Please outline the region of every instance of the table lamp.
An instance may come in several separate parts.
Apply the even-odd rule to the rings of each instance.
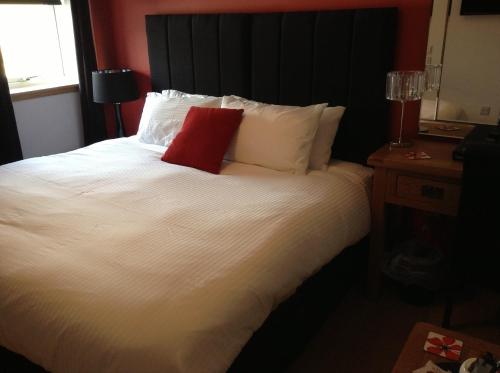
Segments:
[[[135,80],[133,71],[129,69],[108,69],[104,70],[92,71],[93,94],[94,102],[99,103],[114,103],[116,130],[117,137],[123,137],[124,135],[123,123],[121,113],[121,103],[135,100],[139,98],[139,94]]]
[[[425,71],[392,71],[387,74],[386,87],[386,97],[388,100],[399,101],[401,104],[401,115],[399,137],[397,141],[391,141],[390,146],[393,147],[408,147],[413,144],[409,141],[403,141],[402,137],[403,131],[403,123],[405,102],[420,100],[425,90],[426,86]]]
[[[440,64],[435,65],[431,64],[427,64],[425,69],[426,79],[426,91],[432,91],[436,92],[436,97],[435,101],[434,114],[433,120],[438,120],[439,103],[440,93],[440,89],[442,70],[442,65]]]

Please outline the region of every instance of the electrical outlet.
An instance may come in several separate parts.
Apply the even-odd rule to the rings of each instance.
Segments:
[[[483,116],[489,116],[491,111],[491,107],[487,106],[482,106],[484,107],[481,107],[480,111],[480,115]]]

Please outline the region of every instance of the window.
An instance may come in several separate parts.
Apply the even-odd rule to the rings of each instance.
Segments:
[[[59,85],[77,83],[77,67],[70,4],[68,0],[63,0],[61,5],[0,5],[0,45],[4,61],[6,73],[11,89],[44,84]]]

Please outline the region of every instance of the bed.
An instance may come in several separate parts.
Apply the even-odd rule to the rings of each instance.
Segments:
[[[270,341],[268,332],[300,295],[322,277],[323,269],[342,262],[350,246],[364,240],[370,229],[369,195],[371,170],[357,163],[364,163],[367,155],[384,141],[387,122],[387,105],[383,96],[384,78],[392,62],[396,9],[359,10],[301,13],[146,16],[146,23],[153,90],[171,89],[214,95],[235,94],[265,102],[296,105],[324,102],[348,106],[333,149],[335,159],[325,171],[312,171],[300,176],[235,162],[225,163],[220,176],[159,161],[163,147],[142,144],[134,137],[106,141],[68,153],[18,162],[0,167],[0,313],[0,345],[53,372],[115,371],[120,372],[210,372],[247,370],[262,340]],[[336,272],[351,272],[351,268],[340,266]]]

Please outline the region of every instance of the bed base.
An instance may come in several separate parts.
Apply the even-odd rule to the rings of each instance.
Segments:
[[[362,277],[366,271],[368,254],[368,240],[367,236],[358,243],[345,249],[316,274],[305,281],[290,298],[279,305],[269,316],[244,347],[228,371],[232,373],[249,372],[280,372],[285,370],[303,350],[307,343],[321,327],[331,312],[341,301],[345,295]]]
[[[44,373],[48,372],[41,367],[31,362],[23,356],[16,353],[12,352],[1,346],[0,347],[0,373]]]

